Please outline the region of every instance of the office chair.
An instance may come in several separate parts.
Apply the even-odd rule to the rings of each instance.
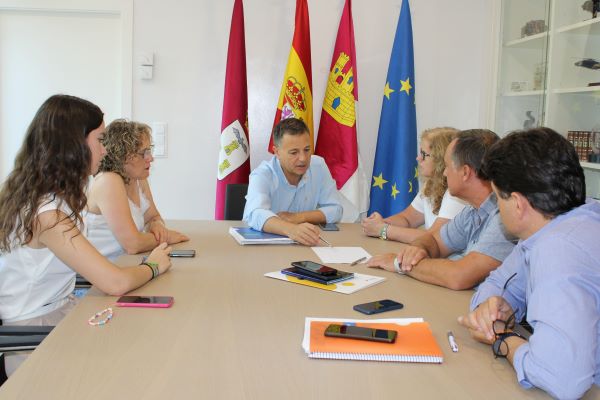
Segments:
[[[0,320],[0,387],[7,379],[4,361],[4,353],[27,350],[32,350],[40,344],[52,330],[54,326],[2,326]]]
[[[228,184],[226,188],[225,202],[224,217],[225,220],[242,220],[243,216],[244,209],[246,201],[245,197],[247,193],[248,188],[248,184]]]

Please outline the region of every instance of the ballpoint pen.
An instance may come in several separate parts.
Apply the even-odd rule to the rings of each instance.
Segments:
[[[350,264],[350,266],[354,266],[361,262],[366,260],[366,257],[362,257],[354,261]]]
[[[458,352],[458,347],[454,337],[452,331],[448,331],[447,334],[447,335],[451,350],[454,352]]]
[[[319,239],[329,246],[329,247],[333,247],[332,246],[328,241],[323,238],[324,237],[319,236]]]

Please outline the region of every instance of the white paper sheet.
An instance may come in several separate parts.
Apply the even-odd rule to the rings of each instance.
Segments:
[[[325,264],[344,263],[352,263],[363,258],[364,258],[360,263],[366,262],[371,256],[368,252],[361,247],[312,247],[312,249],[321,260],[321,262]]]

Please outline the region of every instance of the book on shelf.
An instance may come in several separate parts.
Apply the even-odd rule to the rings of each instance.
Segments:
[[[439,363],[443,363],[443,353],[435,339],[428,323],[421,318],[408,318],[368,320],[313,318],[306,318],[302,346],[309,358],[393,362]],[[324,335],[326,328],[331,324],[349,324],[369,328],[393,330],[397,332],[397,340],[393,343],[384,343],[344,338],[328,337]]]
[[[229,232],[232,237],[241,245],[249,245],[272,244],[292,244],[296,243],[295,241],[286,236],[269,233],[258,231],[248,227],[230,227]]]
[[[572,143],[575,149],[580,161],[588,161],[589,154],[592,152],[592,131],[568,131],[567,136],[567,140]]]
[[[302,278],[285,274],[280,271],[275,271],[264,274],[264,276],[275,279],[297,284],[316,288],[344,294],[351,294],[382,282],[387,278],[357,273],[354,273],[352,278],[350,279],[334,283],[325,284]]]

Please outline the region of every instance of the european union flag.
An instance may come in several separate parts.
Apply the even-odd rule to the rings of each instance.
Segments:
[[[369,214],[376,211],[386,217],[401,211],[409,205],[418,191],[418,178],[416,157],[417,149],[417,139],[412,29],[409,1],[403,0],[388,70],[387,79],[384,90],[384,94],[373,173],[373,181],[370,194],[370,203]]]

